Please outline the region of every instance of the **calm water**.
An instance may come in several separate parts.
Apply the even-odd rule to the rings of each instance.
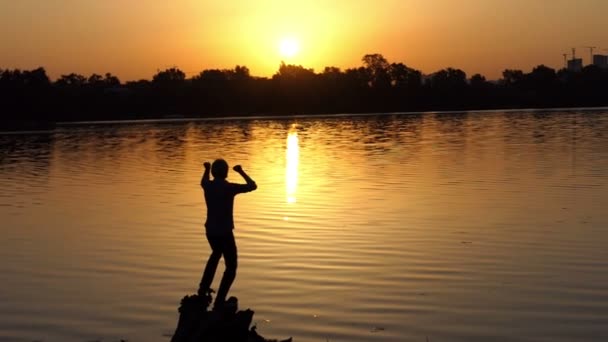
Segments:
[[[169,341],[177,321],[177,307],[182,296],[196,291],[209,250],[204,234],[204,201],[199,184],[203,162],[222,156],[231,164],[240,163],[260,185],[258,191],[236,198],[236,233],[239,250],[239,271],[231,293],[239,297],[241,307],[254,309],[259,331],[271,338],[295,337],[295,341],[479,341],[608,341],[608,111],[558,111],[407,115],[155,123],[68,125],[46,133],[0,134],[0,340],[13,341]],[[217,287],[223,268],[221,264],[213,286]],[[234,172],[228,179],[241,181]]]

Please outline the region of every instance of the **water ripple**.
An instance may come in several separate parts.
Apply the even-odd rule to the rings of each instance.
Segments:
[[[296,341],[497,341],[562,341],[605,340],[608,336],[608,296],[604,284],[608,283],[607,220],[604,209],[608,192],[608,114],[604,111],[533,112],[498,111],[285,119],[259,119],[246,121],[86,124],[37,133],[0,135],[0,213],[3,237],[0,241],[0,271],[5,276],[0,286],[0,340],[44,341],[129,340],[166,341],[176,325],[176,307],[183,294],[194,292],[210,249],[204,235],[205,204],[199,184],[203,162],[222,156],[232,164],[241,163],[259,185],[258,191],[237,197],[235,207],[236,235],[239,251],[239,274],[232,290],[244,307],[253,307],[260,332],[275,337],[295,336]],[[231,174],[230,181],[242,181]]]

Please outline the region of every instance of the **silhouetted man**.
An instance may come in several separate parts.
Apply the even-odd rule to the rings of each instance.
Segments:
[[[210,295],[210,288],[220,259],[223,255],[226,266],[214,304],[214,309],[220,308],[225,301],[228,292],[236,276],[237,262],[237,249],[233,232],[234,227],[233,212],[234,197],[238,194],[252,191],[258,188],[256,184],[245,172],[239,164],[232,168],[244,178],[247,184],[239,184],[231,183],[226,180],[229,168],[227,162],[222,159],[216,159],[211,166],[208,161],[204,163],[205,170],[201,181],[207,208],[207,217],[205,225],[206,231],[206,236],[212,250],[202,277],[198,292],[202,296]],[[210,180],[210,172],[214,179]]]

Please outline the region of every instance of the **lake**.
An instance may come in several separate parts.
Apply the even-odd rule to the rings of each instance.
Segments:
[[[63,124],[48,132],[0,133],[0,280],[0,341],[169,341],[177,322],[180,298],[195,292],[210,250],[204,234],[205,204],[199,184],[204,162],[223,156],[231,166],[240,163],[260,187],[254,192],[237,196],[235,207],[235,234],[239,251],[239,268],[231,293],[239,298],[240,308],[253,308],[258,331],[269,338],[294,337],[295,342],[388,341],[608,341],[608,112],[603,110],[508,111],[402,114],[153,122]],[[217,288],[224,267],[221,262],[212,287]],[[231,171],[229,181],[243,182]]]

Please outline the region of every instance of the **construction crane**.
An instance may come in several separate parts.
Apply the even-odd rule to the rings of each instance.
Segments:
[[[590,59],[589,64],[593,64],[593,50],[597,48],[598,47],[592,46],[587,46],[583,48],[588,48],[590,52]]]
[[[564,60],[564,67],[567,68],[568,66],[568,54],[566,53],[563,54]]]
[[[576,59],[576,48],[572,48],[572,60]]]

